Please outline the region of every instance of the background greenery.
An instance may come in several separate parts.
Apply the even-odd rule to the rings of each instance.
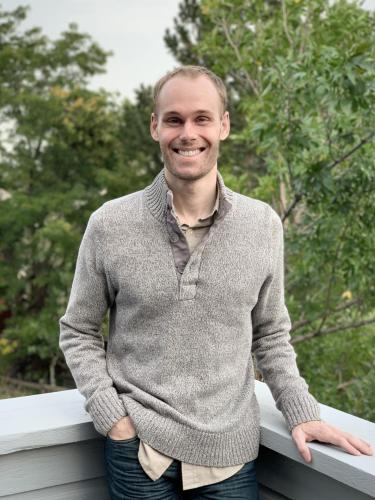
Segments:
[[[301,372],[319,401],[375,422],[375,329],[375,254],[374,194],[375,190],[374,142],[375,132],[375,15],[362,9],[359,2],[318,0],[250,0],[183,0],[173,27],[165,33],[165,44],[179,63],[207,65],[223,78],[229,90],[232,133],[222,147],[219,168],[230,188],[270,203],[282,217],[285,232],[286,300],[293,324],[291,333]],[[146,187],[162,167],[158,149],[149,136],[148,126],[151,107],[151,88],[140,86],[134,102],[117,103],[111,93],[89,91],[86,84],[92,75],[104,71],[108,54],[73,24],[56,40],[48,40],[38,28],[22,32],[19,25],[28,12],[22,6],[12,12],[0,11],[0,117],[9,137],[0,143],[0,315],[0,374],[56,385],[73,385],[58,346],[58,319],[65,312],[80,240],[90,213],[105,201]]]

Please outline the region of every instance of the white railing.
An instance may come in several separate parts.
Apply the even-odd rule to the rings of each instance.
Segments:
[[[104,461],[104,437],[96,432],[89,416],[83,408],[84,400],[77,389],[65,391],[0,400],[0,498],[12,500],[108,500]],[[261,410],[261,445],[257,465],[258,480],[261,485],[261,500],[291,499],[296,500],[361,500],[375,498],[375,456],[353,456],[333,446],[309,442],[313,457],[312,463],[306,464],[300,456],[285,425],[282,415],[276,408],[268,387],[263,382],[256,382],[256,392]],[[321,404],[322,418],[332,424],[365,439],[375,448],[375,424]]]

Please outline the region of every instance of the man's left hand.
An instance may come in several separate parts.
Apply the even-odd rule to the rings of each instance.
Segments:
[[[311,452],[306,443],[314,440],[325,443],[333,444],[342,448],[350,454],[355,455],[359,455],[363,454],[373,456],[373,451],[370,445],[366,442],[323,421],[314,421],[310,421],[299,424],[292,429],[292,437],[297,447],[299,452],[304,460],[309,463],[312,459]]]

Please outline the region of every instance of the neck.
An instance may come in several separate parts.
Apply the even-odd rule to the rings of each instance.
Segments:
[[[217,165],[209,173],[199,179],[187,180],[178,178],[172,174],[165,167],[165,177],[168,187],[173,191],[173,204],[176,212],[181,223],[185,223],[191,225],[195,223],[198,219],[207,217],[212,211],[215,204],[217,193]]]

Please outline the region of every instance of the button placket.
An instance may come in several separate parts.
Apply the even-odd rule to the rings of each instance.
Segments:
[[[179,288],[179,296],[180,300],[190,300],[195,298],[197,289],[197,285],[199,276],[199,271],[203,252],[205,247],[209,240],[212,236],[212,230],[215,224],[213,224],[210,229],[205,235],[201,241],[195,249],[191,255],[189,260],[185,267],[180,279]]]
[[[189,300],[195,298],[200,266],[203,252],[206,245],[212,236],[212,232],[219,221],[223,219],[232,205],[220,194],[220,201],[223,209],[215,212],[214,220],[208,231],[197,245],[191,253],[190,252],[184,228],[179,224],[177,220],[171,212],[171,208],[167,201],[168,208],[165,212],[168,232],[172,250],[172,255],[177,276],[178,296],[180,300]],[[175,258],[175,250],[174,245],[178,244],[180,247],[186,245],[186,249],[188,253],[185,257],[182,264],[178,264]],[[187,225],[186,232],[194,230]],[[181,250],[185,251],[185,247]]]

